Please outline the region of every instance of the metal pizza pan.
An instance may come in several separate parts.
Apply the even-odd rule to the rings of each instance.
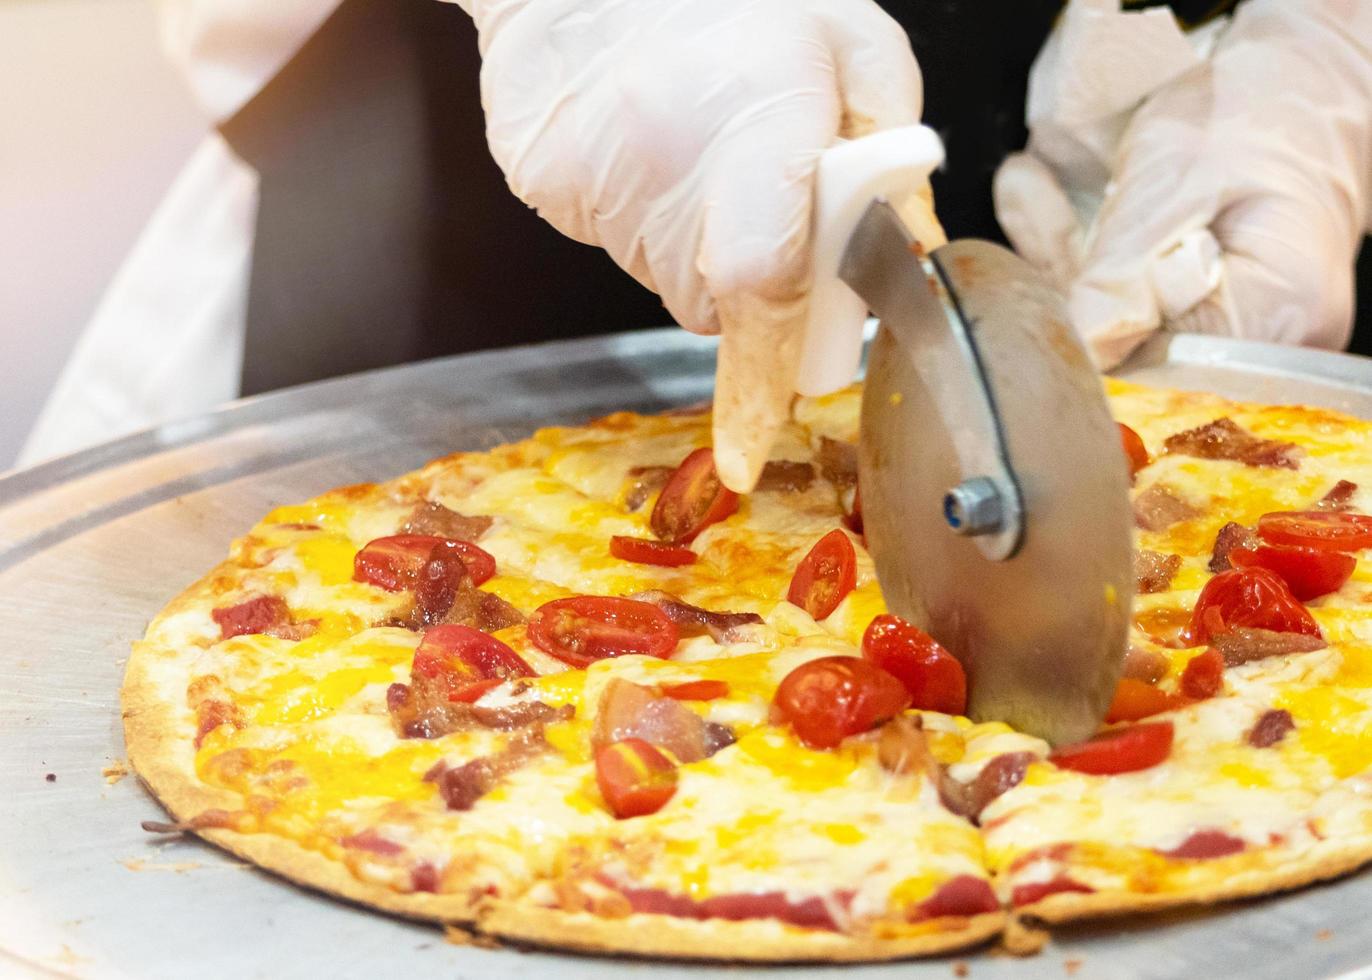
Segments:
[[[123,750],[117,693],[130,643],[165,602],[224,556],[228,542],[278,503],[296,501],[340,484],[386,478],[454,449],[482,449],[526,435],[541,424],[579,422],[616,409],[656,410],[709,397],[714,358],[712,341],[663,329],[474,355],[376,372],[257,398],[0,478],[0,977],[177,978],[205,972],[224,977],[553,977],[562,980],[616,980],[643,972],[642,962],[451,945],[435,929],[379,915],[296,888],[195,841],[153,842],[138,827],[162,812],[132,776],[119,777]],[[1363,911],[1372,904],[1372,873],[1281,896],[1199,912],[1062,930],[1038,958],[1016,960],[977,953],[931,961],[859,967],[815,966],[751,971],[674,963],[653,964],[657,977],[947,978],[954,960],[968,961],[976,978],[1061,978],[1065,968],[1097,978],[1243,974],[1252,978],[1351,976],[1372,968],[1372,936]],[[1205,337],[1160,337],[1121,373],[1141,381],[1259,400],[1324,405],[1372,418],[1372,361]]]

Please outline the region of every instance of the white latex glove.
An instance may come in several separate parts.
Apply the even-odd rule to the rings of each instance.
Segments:
[[[996,177],[997,210],[1013,243],[1068,289],[1070,314],[1102,368],[1115,365],[1159,327],[1337,348],[1346,344],[1351,326],[1354,258],[1366,223],[1372,164],[1372,5],[1359,0],[1247,0],[1218,39],[1209,57],[1164,84],[1130,116],[1105,120],[1072,152],[1035,153],[1010,159]],[[1094,213],[1091,184],[1102,161],[1109,179],[1098,215]],[[1109,145],[1110,123],[1116,124],[1113,152],[1094,157],[1090,149]],[[1074,0],[1079,7],[1102,5]]]
[[[722,334],[717,372],[714,433],[716,466],[725,485],[740,491],[751,489],[792,400],[810,270],[809,244],[813,170],[818,154],[837,139],[918,122],[923,83],[904,30],[869,0],[470,0],[484,59],[481,82],[490,146],[513,191],[565,235],[604,248],[621,267],[659,295],[674,318],[690,331]]]

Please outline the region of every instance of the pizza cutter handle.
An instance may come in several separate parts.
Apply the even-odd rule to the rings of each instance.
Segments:
[[[852,383],[860,363],[868,305],[840,276],[840,267],[852,236],[871,203],[876,199],[901,200],[913,195],[943,161],[943,143],[928,126],[917,125],[884,131],[839,143],[825,151],[817,164],[812,225],[812,286],[796,388],[801,395],[822,395]],[[943,243],[939,241],[925,243],[932,248]]]

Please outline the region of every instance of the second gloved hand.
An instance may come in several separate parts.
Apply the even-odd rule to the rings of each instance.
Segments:
[[[920,72],[902,28],[868,0],[471,0],[483,54],[482,89],[490,146],[513,191],[565,235],[604,248],[622,268],[659,295],[674,318],[690,331],[722,334],[715,399],[715,460],[723,482],[740,491],[751,489],[792,398],[810,271],[809,240],[814,166],[819,154],[837,139],[917,122],[923,105]]]

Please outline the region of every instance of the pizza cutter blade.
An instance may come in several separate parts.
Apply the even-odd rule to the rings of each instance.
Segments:
[[[870,354],[862,405],[859,469],[866,537],[889,608],[924,628],[962,661],[968,675],[969,715],[976,720],[1000,720],[1057,744],[1083,739],[1097,729],[1117,682],[1125,648],[1133,590],[1131,520],[1126,465],[1098,375],[1069,325],[1059,295],[1023,260],[991,242],[955,241],[924,256],[889,203],[872,201],[849,239],[837,272],[881,321]]]

